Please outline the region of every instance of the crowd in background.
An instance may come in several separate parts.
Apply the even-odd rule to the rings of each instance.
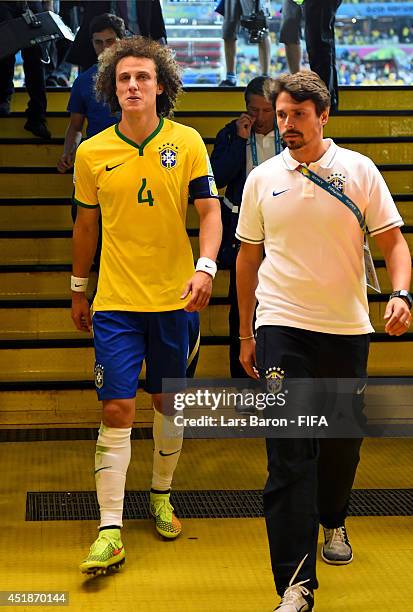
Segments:
[[[372,19],[361,19],[350,25],[339,20],[336,26],[337,70],[339,85],[411,85],[413,81],[413,17],[410,23],[404,19],[396,17],[386,24]],[[184,50],[177,58],[184,66],[184,85],[203,84],[217,85],[221,79],[223,58],[219,61],[215,54],[191,57],[188,45],[188,53]],[[59,42],[51,55],[52,67],[47,67],[46,86],[71,86],[78,73],[77,65],[67,63],[63,56],[68,46]],[[248,45],[244,35],[244,43],[239,47],[236,70],[239,85],[246,85],[251,79],[260,74],[257,45]],[[278,42],[279,21],[275,20],[271,28],[271,61],[270,74],[274,76],[288,70],[286,60],[284,46]],[[54,9],[60,12],[63,19],[75,31],[81,23],[84,2],[55,2]],[[364,56],[368,54],[366,48],[371,46],[387,48],[388,56],[369,62]],[[24,75],[20,54],[17,55],[14,82],[15,86],[24,86]],[[178,47],[178,39],[171,36],[169,43],[173,48]],[[304,49],[303,66],[309,67]],[[356,0],[343,0],[356,4]],[[118,1],[119,8],[124,3]],[[199,38],[200,44],[204,40]]]

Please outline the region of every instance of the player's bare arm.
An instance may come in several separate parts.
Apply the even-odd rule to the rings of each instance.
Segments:
[[[73,251],[72,255],[73,263],[73,268],[72,273],[74,278],[84,279],[88,278],[94,255],[95,254],[99,231],[99,227],[98,223],[100,214],[100,208],[85,208],[78,205],[77,216],[73,231]],[[76,327],[80,331],[91,331],[91,326],[90,308],[85,291],[80,291],[72,290],[72,319]]]
[[[196,199],[194,203],[200,218],[199,242],[200,246],[200,257],[205,257],[215,262],[221,242],[222,234],[221,214],[219,200],[215,198],[205,198],[201,199]],[[212,291],[212,284],[213,276],[204,271],[197,271],[189,281],[181,297],[183,300],[191,291],[191,298],[185,309],[189,312],[200,311],[204,309],[208,304]]]

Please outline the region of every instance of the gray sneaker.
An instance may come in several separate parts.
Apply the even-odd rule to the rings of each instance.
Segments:
[[[310,579],[298,582],[294,584],[295,579],[309,554],[306,554],[300,563],[289,583],[289,585],[284,592],[280,603],[274,611],[287,612],[314,612],[314,599],[313,592],[304,586]]]
[[[349,564],[353,559],[353,555],[351,546],[349,542],[345,526],[344,525],[333,529],[324,528],[324,533],[325,541],[321,551],[321,556],[326,563],[334,565],[342,565]]]
[[[304,587],[301,582],[288,587],[285,591],[280,603],[274,612],[279,610],[281,612],[308,612],[313,611],[314,600],[311,591]]]

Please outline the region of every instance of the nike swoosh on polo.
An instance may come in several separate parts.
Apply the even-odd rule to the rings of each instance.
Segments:
[[[362,394],[364,390],[365,390],[367,385],[365,383],[361,388],[357,388],[356,393],[358,395]]]
[[[286,189],[284,190],[279,192],[273,191],[272,195],[275,197],[282,194],[283,193],[284,193],[290,189]]]
[[[161,449],[159,452],[160,455],[164,457],[173,455],[181,451],[179,450],[181,449],[178,450],[171,453],[164,453]]]
[[[110,171],[120,166],[121,164],[122,166],[124,162],[121,163],[111,167],[110,168],[107,164],[106,167],[106,171]]]
[[[111,466],[105,466],[100,468],[96,470],[95,470],[94,474],[95,472],[95,474],[102,470],[107,469],[109,469],[113,467]]]

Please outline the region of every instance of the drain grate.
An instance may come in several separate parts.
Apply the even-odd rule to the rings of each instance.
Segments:
[[[171,499],[177,514],[181,518],[253,518],[262,516],[262,492],[258,490],[230,490],[198,491],[176,491],[172,493]],[[83,492],[76,491],[72,492],[28,492],[26,500],[26,521],[67,520],[99,520],[99,510],[95,492],[87,491]],[[352,491],[349,514],[353,516],[413,516],[413,489],[365,489]],[[146,491],[127,491],[125,496],[124,519],[150,519],[148,508],[150,494]]]

